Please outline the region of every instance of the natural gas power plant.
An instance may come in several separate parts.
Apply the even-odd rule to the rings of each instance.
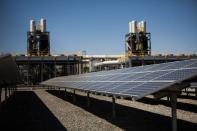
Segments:
[[[150,33],[146,31],[146,21],[142,21],[138,23],[136,22],[138,21],[132,20],[134,21],[129,22],[129,33],[125,35],[125,39],[126,45],[125,52],[127,56],[134,56],[134,55],[138,56],[143,55],[141,56],[147,55],[151,56],[151,35]]]
[[[47,32],[46,27],[46,19],[42,18],[41,19],[37,24],[36,21],[32,20],[30,20],[30,28],[28,32],[27,33],[27,54],[30,56],[46,56],[50,55],[50,41],[49,32]]]

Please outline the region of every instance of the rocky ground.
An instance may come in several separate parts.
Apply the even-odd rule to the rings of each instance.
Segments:
[[[156,131],[160,130],[161,131],[171,130],[171,112],[170,103],[165,98],[159,101],[155,101],[148,97],[136,102],[130,100],[116,99],[116,118],[112,118],[112,108],[111,97],[92,95],[90,95],[90,105],[91,106],[87,107],[87,98],[85,93],[80,92],[76,92],[76,100],[74,103],[72,94],[68,91],[65,96],[65,91],[49,90],[51,91],[40,89],[35,89],[33,90],[24,90],[18,91],[12,95],[9,99],[1,104],[0,121],[0,131],[7,130],[23,130],[27,131],[30,130],[49,131],[80,130],[84,131],[91,130],[102,130],[106,131],[113,130],[123,130],[144,131],[149,130]],[[197,131],[197,99],[193,96],[187,96],[183,95],[178,98],[177,108],[178,126],[178,131]]]

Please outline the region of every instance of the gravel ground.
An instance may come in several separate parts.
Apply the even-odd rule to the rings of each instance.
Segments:
[[[99,130],[107,130],[111,129],[116,130],[121,130],[118,127],[110,123],[105,120],[98,117],[93,114],[88,112],[81,108],[59,98],[42,90],[38,90],[34,91],[39,97],[46,105],[50,110],[68,130]]]
[[[90,107],[87,107],[87,98],[85,93],[81,92],[76,92],[76,102],[73,102],[73,98],[72,93],[67,92],[66,97],[64,91],[59,91],[53,90],[47,91],[40,89],[35,90],[31,91],[19,91],[9,98],[7,102],[2,103],[2,109],[0,113],[0,130],[26,130],[54,131],[61,130],[61,131],[68,130],[80,130],[84,131],[91,130],[102,130],[106,131],[113,130],[125,130],[144,131],[149,130],[156,131],[160,130],[161,131],[171,130],[171,112],[170,103],[164,99],[159,101],[155,101],[150,98],[145,98],[139,101],[140,102],[135,101],[135,102],[129,100],[117,99],[116,102],[116,118],[112,118],[112,107],[111,98],[104,96],[90,95]],[[180,131],[197,131],[197,100],[193,96],[189,97],[185,96],[181,96],[178,100],[177,107],[178,129]]]

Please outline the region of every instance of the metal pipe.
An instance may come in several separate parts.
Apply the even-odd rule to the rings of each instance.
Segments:
[[[116,117],[115,106],[115,97],[113,95],[112,100],[112,117],[115,118]]]
[[[171,108],[172,122],[172,131],[177,131],[177,115],[176,111],[177,103],[177,95],[178,94],[174,93],[171,95],[171,99],[170,97],[172,107]]]
[[[90,100],[89,96],[90,98],[90,93],[88,91],[87,96],[87,106],[89,109],[90,105]]]

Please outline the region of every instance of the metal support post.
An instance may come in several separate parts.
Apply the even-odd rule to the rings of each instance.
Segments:
[[[7,87],[5,87],[5,100],[7,100]]]
[[[129,67],[132,67],[133,65],[133,63],[132,56],[129,56]]]
[[[115,118],[116,117],[115,106],[115,97],[113,95],[112,100],[112,117]]]
[[[156,61],[154,57],[153,63],[156,64]]]
[[[78,70],[77,74],[80,74],[80,71],[79,60],[77,66],[77,72]]]
[[[172,108],[171,106],[172,120],[172,131],[177,131],[177,115],[176,111],[177,103],[177,95],[178,94],[175,93],[171,94],[171,99],[170,97]]]
[[[60,96],[60,88],[58,88],[58,93]]]
[[[10,87],[10,95],[12,95],[13,91],[13,87],[14,86]]]
[[[73,101],[75,104],[76,101],[75,90],[73,90]]]
[[[68,75],[72,74],[70,72],[70,63],[68,62],[66,66],[67,68],[66,67],[67,71],[66,70],[67,74]]]
[[[1,96],[2,88],[0,88],[0,106],[1,104]]]
[[[29,82],[29,75],[30,69],[29,65],[30,67],[29,62],[29,57],[28,57],[27,70],[27,81],[28,87],[30,83]]]
[[[11,96],[10,87],[8,89],[8,96],[10,97]]]
[[[144,56],[142,58],[141,65],[144,66],[145,65]]]
[[[43,80],[43,61],[41,64],[41,83]]]
[[[13,90],[13,85],[10,89],[10,92],[12,96]]]
[[[64,94],[65,98],[67,95],[67,91],[65,87],[65,94],[64,92],[65,96]]]
[[[88,91],[87,96],[87,106],[89,109],[90,105],[90,93]]]
[[[0,88],[0,113],[1,111],[1,96],[2,88]]]
[[[55,57],[54,65],[54,69],[55,73],[54,71],[54,77],[58,76],[57,75],[56,63],[56,59]]]
[[[170,101],[170,97],[168,95],[167,97],[167,101]]]

